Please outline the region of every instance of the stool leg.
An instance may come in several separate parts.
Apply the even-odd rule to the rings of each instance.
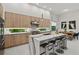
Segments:
[[[55,52],[55,48],[54,50],[55,44],[52,45],[53,52],[48,55],[57,55]]]
[[[58,46],[59,44],[59,48],[55,50],[57,51],[55,52],[62,53],[60,54],[64,53],[63,49],[62,51],[60,45],[60,40]]]
[[[77,39],[78,41],[78,37],[77,35]]]
[[[63,41],[62,39],[63,43],[63,46],[60,47],[63,49],[67,49],[67,42],[66,37]]]
[[[48,55],[49,54],[48,47],[47,45],[45,48],[45,54]]]

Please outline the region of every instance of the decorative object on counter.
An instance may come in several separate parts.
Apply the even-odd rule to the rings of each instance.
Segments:
[[[57,26],[56,22],[51,22],[51,31],[56,31],[56,24]]]
[[[39,26],[39,22],[35,20],[33,21],[31,21],[31,26],[35,26],[38,27]]]
[[[56,26],[51,26],[51,31],[56,31]]]
[[[69,29],[76,29],[76,21],[69,21]]]
[[[63,29],[67,28],[67,26],[66,22],[61,22],[61,29]]]

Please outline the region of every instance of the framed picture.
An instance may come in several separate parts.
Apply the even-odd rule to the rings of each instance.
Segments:
[[[69,29],[76,29],[76,21],[69,21]]]
[[[67,27],[67,26],[66,22],[61,22],[61,29],[66,29]]]

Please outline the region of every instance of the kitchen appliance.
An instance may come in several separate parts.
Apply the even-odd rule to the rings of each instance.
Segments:
[[[4,21],[2,17],[0,17],[0,55],[4,54]]]
[[[37,21],[31,21],[31,31],[32,35],[40,34],[40,33],[37,28],[39,27],[39,22]]]

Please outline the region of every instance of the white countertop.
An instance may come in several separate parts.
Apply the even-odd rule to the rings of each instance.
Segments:
[[[4,35],[13,35],[17,34],[15,35],[19,34],[30,33],[29,30],[28,32],[26,28],[19,28],[21,29],[25,29],[25,32],[18,32],[12,33],[8,30],[11,29],[15,29],[13,28],[5,28],[4,31]],[[19,29],[18,27],[17,29]]]
[[[14,33],[4,33],[4,35],[14,35],[17,34],[15,35],[20,34],[24,34],[29,32],[22,32],[16,33],[18,32]]]
[[[54,38],[55,38],[66,34],[62,34],[60,33],[61,34],[56,34],[52,35],[54,34],[50,35],[44,35],[40,37],[34,38],[36,40],[41,41]]]
[[[30,33],[31,32],[31,28],[6,28],[4,29],[4,35],[15,35],[15,34],[24,34],[24,33]],[[25,32],[15,32],[15,33],[12,33],[9,31],[9,29],[25,29]],[[48,29],[47,31],[42,31],[42,32],[46,32],[49,31]],[[41,31],[40,32],[41,32]]]

